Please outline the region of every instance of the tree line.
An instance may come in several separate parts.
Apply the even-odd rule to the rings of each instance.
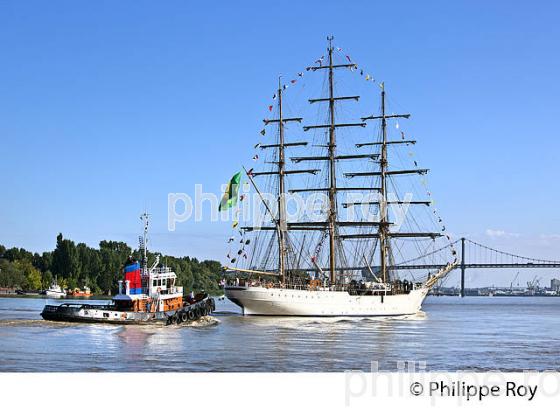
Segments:
[[[70,289],[88,287],[96,294],[114,294],[118,288],[118,280],[122,278],[121,269],[130,255],[139,260],[142,256],[139,249],[133,249],[124,242],[102,240],[98,249],[90,247],[83,243],[76,243],[58,234],[56,248],[51,252],[33,253],[21,248],[15,247],[8,249],[0,244],[0,287],[19,288],[26,290],[47,289],[55,277],[61,287]],[[199,261],[195,258],[166,256],[161,255],[160,260],[177,274],[178,284],[187,290],[202,291],[213,293],[219,292],[219,282],[221,278],[221,263],[210,260]],[[157,255],[153,253],[148,253],[148,265],[153,264]]]

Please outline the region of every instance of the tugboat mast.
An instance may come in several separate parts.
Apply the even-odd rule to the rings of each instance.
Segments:
[[[140,217],[144,224],[143,235],[141,238],[141,246],[143,251],[142,260],[142,268],[147,270],[147,264],[148,260],[147,255],[148,230],[149,224],[149,215],[146,210]]]

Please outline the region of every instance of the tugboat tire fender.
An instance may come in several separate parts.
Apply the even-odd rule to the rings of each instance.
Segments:
[[[190,320],[194,320],[195,316],[195,312],[193,310],[189,310],[188,313],[188,317]]]
[[[181,320],[181,321],[185,322],[183,321],[187,321],[188,317],[187,313],[186,312],[182,312],[180,316]]]

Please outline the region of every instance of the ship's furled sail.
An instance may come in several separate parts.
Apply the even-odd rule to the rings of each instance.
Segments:
[[[333,46],[331,36],[326,54],[288,81],[280,78],[259,139],[255,145],[254,165],[246,173],[250,188],[257,193],[259,212],[247,211],[250,201],[241,201],[237,213],[240,224],[233,223],[240,239],[230,241],[229,270],[255,277],[277,276],[268,285],[285,289],[297,287],[308,292],[312,283],[330,291],[346,291],[350,288],[384,288],[387,295],[400,293],[399,288],[430,287],[454,267],[456,254],[427,184],[428,169],[420,165],[415,153],[416,139],[410,138],[404,124],[411,114],[401,112],[387,95],[384,83],[379,83],[340,48]],[[434,250],[449,247],[449,260],[438,259],[441,253]]]

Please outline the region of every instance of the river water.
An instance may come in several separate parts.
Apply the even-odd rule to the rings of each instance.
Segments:
[[[151,325],[133,326],[86,324],[69,324],[43,321],[39,314],[46,303],[63,303],[46,299],[5,297],[0,299],[0,371],[83,372],[101,371],[262,372],[300,372],[360,370],[368,371],[375,360],[382,371],[396,371],[399,362],[425,362],[427,371],[486,370],[520,371],[525,370],[560,370],[560,297],[428,297],[420,314],[405,319],[385,318],[358,318],[346,319],[243,317],[236,306],[226,300],[217,301],[217,324],[203,327]]]

